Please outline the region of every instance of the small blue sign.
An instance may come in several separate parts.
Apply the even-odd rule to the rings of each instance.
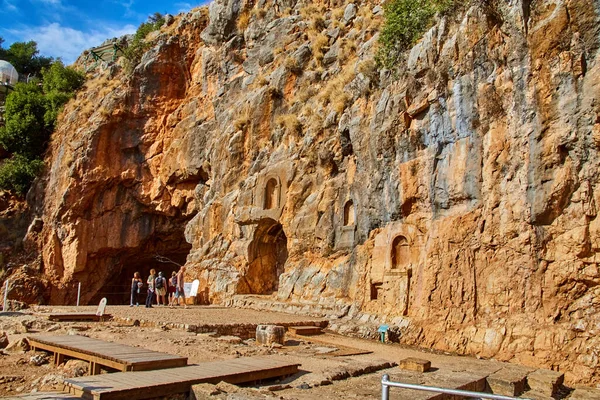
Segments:
[[[381,333],[386,333],[388,331],[389,327],[388,325],[380,325],[378,329],[378,332]]]

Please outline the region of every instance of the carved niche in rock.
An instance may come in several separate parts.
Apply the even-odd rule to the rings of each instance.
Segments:
[[[280,193],[280,184],[276,178],[270,178],[267,182],[264,189],[264,199],[263,197],[264,205],[264,210],[271,210],[279,207]]]
[[[242,278],[245,284],[240,286],[239,293],[256,294],[271,294],[277,291],[279,286],[279,277],[284,271],[285,264],[288,258],[287,241],[286,235],[281,224],[278,222],[269,218],[265,218],[259,222],[254,233],[253,238],[248,247],[248,266]]]
[[[366,307],[369,311],[388,314],[405,315],[409,314],[410,303],[412,296],[411,289],[413,277],[413,272],[417,272],[419,268],[422,250],[423,234],[414,226],[400,222],[392,222],[387,226],[376,236],[372,256],[371,270],[369,276],[370,283],[366,296],[369,301]]]
[[[290,163],[281,163],[258,175],[255,179],[251,195],[247,197],[247,201],[243,205],[238,207],[236,211],[235,220],[239,225],[247,225],[258,224],[262,219],[269,218],[275,220],[279,220],[283,212],[287,196],[287,186],[293,174],[293,165]]]
[[[342,218],[343,226],[338,227],[336,230],[336,249],[349,249],[353,247],[355,243],[356,221],[356,214],[354,205],[353,200],[347,200],[343,206],[343,214]]]

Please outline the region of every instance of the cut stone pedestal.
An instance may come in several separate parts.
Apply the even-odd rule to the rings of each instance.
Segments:
[[[399,364],[399,368],[404,370],[420,372],[427,372],[431,367],[431,362],[427,360],[410,357],[405,359],[401,360]]]
[[[269,325],[258,325],[256,331],[256,340],[257,344],[264,345],[269,345],[273,343],[277,343],[283,345],[285,338],[285,329],[283,326]]]
[[[564,379],[564,374],[555,371],[539,369],[531,373],[527,377],[527,382],[531,390],[538,393],[551,397],[555,394],[563,383]]]
[[[488,384],[493,394],[497,394],[507,396],[517,396],[524,392],[526,388],[526,380],[528,372],[529,373],[533,371],[530,369],[508,367],[510,368],[504,368],[490,375],[486,379]]]

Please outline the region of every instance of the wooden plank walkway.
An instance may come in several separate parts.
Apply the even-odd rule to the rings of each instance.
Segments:
[[[102,400],[131,400],[146,399],[180,393],[186,393],[190,391],[192,385],[202,383],[216,383],[223,381],[234,384],[245,383],[291,375],[298,371],[299,364],[295,364],[271,357],[248,357],[222,361],[212,362],[177,368],[152,371],[105,374],[95,376],[66,379],[64,383],[66,392],[80,396],[85,399]]]
[[[81,397],[69,394],[58,392],[40,392],[36,393],[31,393],[19,395],[13,395],[0,398],[6,400],[74,400],[78,399],[81,400]]]
[[[48,319],[52,321],[62,322],[71,321],[109,321],[113,316],[109,314],[99,315],[93,313],[77,312],[75,313],[54,313],[48,315]]]
[[[34,350],[42,350],[54,353],[54,361],[56,365],[61,364],[65,357],[69,357],[89,361],[90,365],[90,375],[100,374],[100,366],[109,367],[121,371],[142,371],[186,366],[188,358],[110,342],[104,341],[76,335],[37,335],[26,337],[30,345]]]

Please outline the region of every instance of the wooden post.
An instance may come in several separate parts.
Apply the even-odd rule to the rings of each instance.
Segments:
[[[5,289],[3,307],[3,312],[6,311],[7,311],[7,305],[8,297],[7,299],[8,294],[9,284],[9,279],[7,279],[5,283]]]
[[[90,361],[89,370],[89,375],[96,375],[100,374],[101,370],[101,365],[95,362]]]

